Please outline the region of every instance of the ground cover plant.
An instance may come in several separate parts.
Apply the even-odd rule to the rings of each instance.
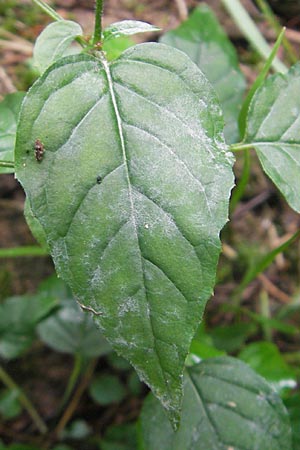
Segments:
[[[2,392],[0,408],[6,420],[16,417],[24,407],[42,437],[32,440],[28,448],[65,448],[56,442],[80,440],[80,447],[159,449],[299,449],[299,399],[295,391],[299,370],[284,359],[272,341],[273,329],[283,333],[296,343],[300,335],[297,327],[285,320],[298,309],[298,302],[291,304],[276,317],[243,309],[240,301],[242,293],[282,252],[296,243],[299,236],[298,229],[272,251],[248,261],[243,277],[227,302],[228,311],[251,316],[251,321],[215,328],[209,335],[201,322],[205,306],[215,287],[218,260],[221,249],[220,233],[243,196],[250,178],[250,161],[253,149],[263,169],[294,212],[300,213],[299,156],[300,69],[297,63],[289,69],[275,57],[284,36],[281,32],[258,77],[246,95],[246,84],[235,51],[208,5],[198,6],[181,26],[162,35],[159,42],[133,45],[130,40],[122,42],[128,49],[115,55],[114,41],[137,33],[158,32],[158,28],[144,22],[127,20],[102,28],[102,1],[96,2],[94,35],[86,38],[79,24],[63,18],[48,5],[35,0],[53,20],[39,35],[34,48],[34,61],[40,75],[28,92],[11,94],[0,105],[1,114],[0,171],[14,173],[26,192],[25,217],[40,247],[17,249],[18,254],[51,254],[57,274],[64,282],[53,278],[42,284],[37,295],[4,299],[2,306],[0,356],[7,361],[14,361],[31,347],[37,337],[52,349],[73,355],[74,366],[57,413],[58,423],[48,426],[24,393],[2,367],[0,376],[7,389]],[[152,391],[145,401],[136,427],[126,426],[108,430],[102,439],[91,438],[88,423],[78,420],[67,426],[85,388],[94,402],[102,406],[122,402],[130,392],[138,396],[143,388],[125,360],[129,361],[139,377]],[[106,358],[110,367],[121,366],[126,372],[122,381],[111,372],[92,377],[98,358]],[[245,160],[235,188],[233,168],[235,156],[242,153]],[[232,14],[231,7],[253,25],[240,3],[223,1]],[[248,337],[258,334],[258,328],[262,330],[266,340],[243,346]],[[252,36],[262,54],[264,50],[259,33],[255,27]],[[264,296],[260,304],[268,308],[268,300]],[[278,73],[267,76],[272,66]],[[299,349],[290,358],[295,363]]]

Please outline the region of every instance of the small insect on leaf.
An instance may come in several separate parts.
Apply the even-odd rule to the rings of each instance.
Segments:
[[[44,145],[38,138],[35,142],[34,148],[35,152],[35,157],[38,162],[41,162],[44,156],[44,150],[45,152]]]

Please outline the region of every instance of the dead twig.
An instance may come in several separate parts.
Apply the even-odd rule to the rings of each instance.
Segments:
[[[291,300],[289,296],[272,283],[264,274],[259,274],[258,277],[262,284],[265,290],[273,297],[285,304],[290,304]]]
[[[188,17],[188,9],[185,0],[176,0],[176,4],[178,11],[180,20],[183,21],[185,21]]]

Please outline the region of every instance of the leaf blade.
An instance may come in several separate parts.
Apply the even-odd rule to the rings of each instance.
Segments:
[[[34,214],[45,230],[58,273],[66,280],[81,303],[98,313],[95,319],[115,349],[132,363],[141,377],[162,401],[174,421],[178,420],[181,397],[181,375],[190,343],[214,283],[215,269],[220,249],[219,232],[227,219],[229,193],[233,183],[232,159],[223,140],[221,114],[215,97],[203,74],[182,53],[160,44],[142,44],[128,50],[117,60],[111,64],[83,55],[62,60],[50,68],[31,90],[24,108],[19,130],[17,170],[18,177],[25,187]],[[33,157],[32,146],[37,137],[45,146],[44,160],[39,163]],[[53,214],[51,207],[63,213]],[[210,219],[208,227],[202,217]]]
[[[295,64],[286,75],[278,74],[268,78],[254,96],[250,105],[247,122],[247,128],[244,143],[251,145],[255,148],[264,171],[268,175],[284,196],[291,207],[298,212],[300,212],[300,185],[298,181],[300,166],[300,135],[298,126],[300,105],[298,93],[300,86],[300,64]]]
[[[124,20],[122,21],[113,23],[106,27],[103,32],[104,40],[105,41],[123,36],[128,36],[133,35],[138,33],[151,32],[156,32],[161,29],[146,22],[134,20]]]
[[[185,375],[183,408],[181,428],[175,433],[171,428],[160,406],[150,393],[142,409],[140,420],[140,439],[145,450],[153,450],[159,448],[166,450],[179,450],[183,448],[190,450],[226,450],[230,448],[238,448],[256,450],[263,448],[267,450],[291,449],[291,433],[288,416],[279,396],[272,389],[265,380],[253,372],[245,363],[230,357],[218,357],[204,361],[188,369]]]

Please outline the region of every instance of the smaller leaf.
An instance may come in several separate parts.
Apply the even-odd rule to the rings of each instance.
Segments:
[[[290,368],[280,353],[276,345],[270,342],[255,342],[245,347],[239,354],[239,358],[248,364],[258,373],[268,380],[276,389],[279,392],[286,388],[293,388],[297,386],[295,372],[291,366]]]
[[[252,323],[237,323],[230,325],[220,326],[213,328],[210,334],[212,338],[214,344],[217,349],[232,352],[237,350],[243,345],[247,338],[257,332],[257,326]]]
[[[287,411],[277,393],[270,387],[266,381],[250,369],[245,363],[230,357],[219,357],[204,361],[199,364],[187,369],[184,381],[184,394],[181,423],[179,430],[174,432],[158,401],[150,394],[145,401],[141,415],[139,432],[143,450],[175,450],[179,449],[196,450],[222,450],[235,449],[268,450],[291,450],[291,433]]]
[[[7,161],[14,161],[14,151],[16,131],[17,124],[19,113],[21,106],[23,100],[25,96],[25,92],[15,92],[17,93],[8,94],[0,104],[0,160]],[[15,172],[13,168],[8,168],[0,167],[0,173],[11,173]]]
[[[91,434],[91,429],[87,422],[86,421],[81,419],[76,419],[78,420],[73,421],[67,428],[63,430],[60,437],[63,439],[69,439],[80,440],[85,438],[89,435]]]
[[[79,354],[87,358],[91,358],[104,355],[110,352],[111,348],[107,341],[101,335],[90,314],[81,310],[79,306],[72,298],[62,299],[61,306],[57,312],[49,317],[38,325],[37,331],[41,340],[54,350],[71,354]]]
[[[62,20],[49,24],[38,37],[35,44],[33,54],[34,58],[34,62],[41,74],[53,63],[64,56],[71,54],[79,53],[80,49],[74,48],[70,49],[70,44],[74,41],[77,36],[81,36],[83,33],[82,29],[78,23],[71,21]]]
[[[109,427],[100,443],[100,450],[137,450],[136,424],[123,424],[121,425],[116,425]]]
[[[35,328],[38,322],[44,317],[58,304],[55,298],[40,293],[33,296],[12,297],[5,300],[0,306],[0,356],[8,359],[12,359],[21,355],[26,349],[30,347],[35,336]]]
[[[14,418],[20,414],[22,410],[22,408],[18,400],[19,392],[17,389],[5,389],[7,390],[3,390],[0,394],[0,416],[1,416],[5,419],[10,419]]]
[[[108,41],[108,40],[122,36],[126,36],[133,35],[138,33],[151,32],[159,31],[161,29],[157,27],[145,22],[132,20],[126,20],[122,21],[113,23],[106,28],[103,32],[104,41]]]
[[[101,405],[108,405],[112,403],[117,403],[122,401],[126,395],[126,391],[124,386],[120,381],[118,377],[108,374],[104,374],[95,378],[94,378],[89,388],[90,395],[95,402]]]
[[[247,121],[246,134],[243,143],[254,147],[264,170],[284,196],[288,203],[295,211],[300,212],[300,185],[299,181],[300,161],[300,98],[299,94],[300,86],[300,64],[298,63],[290,69],[287,74],[277,74],[268,78],[256,92],[250,104]]]

